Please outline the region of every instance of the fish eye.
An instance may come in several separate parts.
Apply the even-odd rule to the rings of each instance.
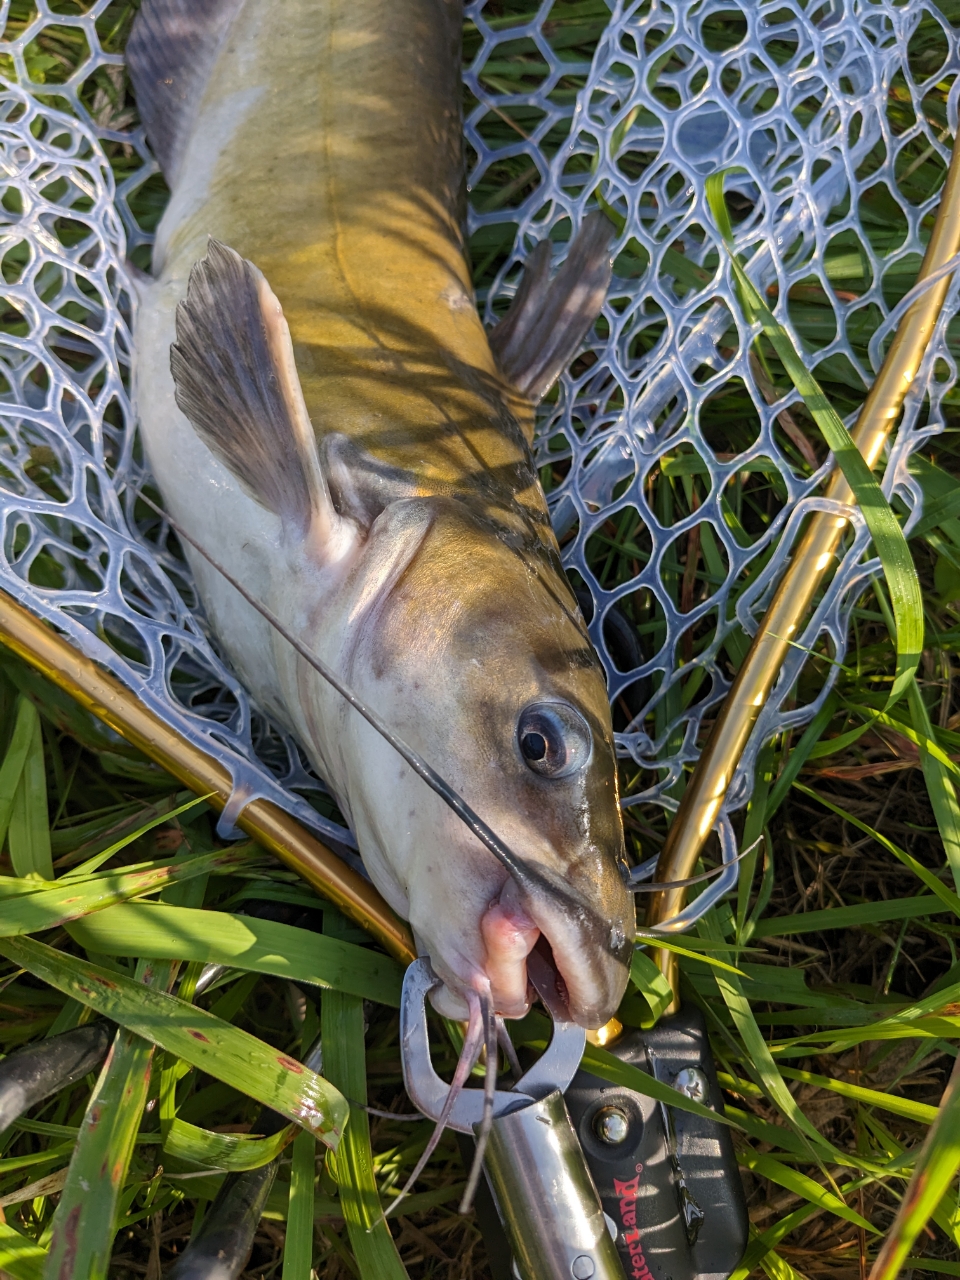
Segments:
[[[592,737],[584,717],[572,705],[562,702],[530,704],[521,712],[517,727],[517,739],[520,751],[525,763],[534,772],[547,778],[561,778],[574,773],[587,763],[592,750]]]

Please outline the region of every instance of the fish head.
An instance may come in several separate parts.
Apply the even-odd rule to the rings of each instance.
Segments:
[[[353,712],[351,721],[356,765],[344,787],[364,861],[374,881],[392,904],[410,920],[420,948],[445,984],[434,1003],[448,1016],[465,1016],[464,991],[489,987],[496,1010],[506,1017],[522,1016],[529,1006],[526,959],[534,946],[551,952],[572,1016],[585,1027],[600,1027],[614,1013],[625,990],[635,931],[634,904],[622,878],[625,858],[612,727],[604,675],[556,553],[516,546],[459,502],[435,500],[413,504],[426,511],[418,541],[353,630],[349,677],[371,706],[445,779],[516,856],[506,867],[459,817]],[[390,558],[381,546],[378,563]]]

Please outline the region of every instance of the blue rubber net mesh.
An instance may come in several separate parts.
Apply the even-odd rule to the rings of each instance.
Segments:
[[[602,200],[618,225],[614,277],[602,316],[540,413],[536,449],[566,567],[577,586],[608,676],[621,754],[633,763],[626,803],[674,806],[677,789],[787,560],[804,515],[831,505],[817,495],[827,464],[794,394],[774,389],[752,349],[705,195],[706,179],[722,169],[747,270],[818,375],[863,392],[878,368],[922,253],[921,226],[937,205],[939,180],[918,191],[915,173],[945,173],[957,114],[958,37],[936,7],[926,3],[702,0],[698,3],[595,4],[595,40],[569,39],[572,6],[546,0],[532,20],[500,1],[467,6],[465,80],[472,256],[500,265],[479,299],[490,324],[506,308],[532,246],[549,236],[558,263],[587,210]],[[188,572],[169,545],[168,531],[136,497],[147,483],[129,397],[131,282],[125,262],[151,240],[131,212],[131,198],[158,173],[134,114],[122,106],[122,55],[110,52],[108,0],[64,16],[40,0],[17,19],[1,4],[0,257],[6,313],[0,349],[0,585],[136,691],[143,701],[230,768],[237,789],[226,825],[250,796],[267,796],[325,837],[352,845],[297,746],[260,715],[207,636]],[[746,804],[761,742],[808,721],[827,695],[835,665],[820,663],[815,697],[796,705],[797,679],[810,650],[843,661],[850,609],[878,568],[856,512],[835,575],[790,656],[734,776],[718,831],[725,860],[736,854],[730,814]],[[958,308],[953,286],[887,460],[884,489],[920,517],[922,492],[908,462],[925,440],[943,429],[942,403],[957,379],[946,331]],[[875,201],[893,202],[904,233],[892,244],[867,234]],[[86,56],[69,80],[57,75],[57,40],[82,41]],[[734,434],[722,430],[724,396],[748,394],[752,408]],[[732,885],[732,865],[677,923],[683,926]],[[817,332],[804,322],[804,289],[818,293]],[[606,544],[619,570],[604,570]]]

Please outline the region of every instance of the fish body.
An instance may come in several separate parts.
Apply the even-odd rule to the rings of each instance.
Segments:
[[[516,1017],[527,1009],[526,954],[545,935],[579,1021],[600,1026],[625,990],[634,908],[622,880],[623,843],[610,717],[603,676],[565,577],[531,455],[533,396],[592,318],[604,251],[586,243],[582,277],[550,283],[543,254],[495,356],[474,304],[460,227],[463,195],[459,74],[460,4],[450,0],[145,0],[127,51],[139,104],[172,192],[156,241],[153,281],[143,287],[135,335],[137,402],[149,461],[173,517],[436,768],[532,869],[531,878],[511,876],[389,746],[200,555],[187,551],[209,622],[246,686],[302,743],[351,823],[370,877],[413,932],[445,984],[438,1007],[460,1016],[466,990],[489,987],[498,1011]]]

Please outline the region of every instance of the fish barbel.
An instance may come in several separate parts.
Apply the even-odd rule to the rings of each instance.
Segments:
[[[337,799],[374,883],[412,930],[444,984],[436,1004],[448,1016],[464,1016],[468,991],[487,991],[503,1017],[521,1016],[528,1007],[526,957],[542,937],[551,949],[575,1019],[592,1028],[608,1020],[624,992],[635,930],[633,901],[622,880],[624,849],[611,721],[603,674],[563,571],[531,453],[534,402],[551,384],[598,312],[610,274],[609,227],[589,219],[551,282],[549,245],[533,252],[513,309],[489,338],[477,315],[463,245],[459,0],[144,0],[128,45],[128,61],[140,109],[171,191],[154,250],[154,279],[142,285],[135,336],[137,402],[148,459],[172,517],[451,783],[530,871],[512,876],[392,749],[201,556],[186,548],[208,620],[241,679],[264,709],[292,731]]]

